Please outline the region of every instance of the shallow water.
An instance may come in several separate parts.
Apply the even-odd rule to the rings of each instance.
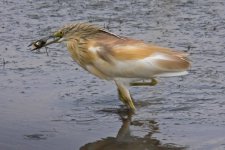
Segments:
[[[224,76],[225,72],[225,44],[224,40],[225,34],[225,2],[221,0],[171,0],[151,1],[143,0],[139,1],[133,0],[128,2],[116,0],[110,1],[106,0],[80,1],[64,0],[42,1],[27,0],[18,2],[17,0],[1,0],[0,5],[0,113],[0,149],[9,150],[22,150],[27,149],[38,150],[61,149],[72,150],[103,149],[107,150],[122,149],[144,150],[155,149],[225,149],[225,80]],[[192,68],[189,75],[183,77],[165,78],[160,78],[157,87],[140,87],[131,89],[137,105],[137,114],[131,115],[123,110],[120,102],[117,97],[117,91],[112,82],[103,81],[87,73],[72,61],[63,45],[56,45],[48,49],[48,57],[43,49],[40,53],[30,52],[27,46],[31,41],[46,35],[60,26],[72,22],[91,22],[105,27],[115,33],[155,43],[159,45],[173,48],[188,52],[193,63]]]

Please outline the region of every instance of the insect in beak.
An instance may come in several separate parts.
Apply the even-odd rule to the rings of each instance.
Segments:
[[[61,38],[57,37],[55,37],[51,35],[52,36],[45,37],[41,39],[35,41],[28,45],[28,47],[32,46],[31,52],[32,51],[37,50],[47,46],[48,45],[55,43],[58,43]]]

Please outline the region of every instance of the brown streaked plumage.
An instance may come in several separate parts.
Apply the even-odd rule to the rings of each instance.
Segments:
[[[32,43],[36,50],[37,49],[55,43],[65,42],[72,58],[83,68],[99,78],[109,80],[114,80],[118,89],[119,99],[134,112],[135,108],[132,98],[128,89],[128,86],[154,85],[158,82],[154,78],[162,76],[178,76],[187,74],[187,71],[190,66],[190,62],[186,53],[175,51],[171,49],[145,43],[142,41],[116,35],[96,26],[84,23],[79,23],[77,24],[71,24],[63,27],[55,32],[50,36]],[[149,78],[153,82],[136,82],[140,80],[148,80]],[[45,41],[44,45],[35,46],[40,41]],[[51,42],[48,40],[54,38]]]

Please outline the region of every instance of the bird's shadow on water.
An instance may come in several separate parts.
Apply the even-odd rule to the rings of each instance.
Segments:
[[[171,143],[164,144],[159,140],[152,136],[155,133],[160,132],[159,129],[159,125],[154,119],[146,120],[132,120],[132,118],[134,114],[128,111],[128,110],[123,109],[117,110],[113,109],[105,110],[100,110],[107,113],[117,113],[122,123],[122,125],[118,131],[117,136],[115,137],[108,137],[92,142],[86,144],[81,147],[80,150],[111,150],[151,150],[155,149],[164,150],[183,150],[187,148],[187,147]],[[140,136],[134,135],[133,133],[135,129],[133,128],[140,128],[138,127],[142,128],[145,127],[144,135]],[[147,130],[146,128],[147,125]]]

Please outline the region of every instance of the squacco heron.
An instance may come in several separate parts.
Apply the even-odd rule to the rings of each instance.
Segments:
[[[49,36],[36,41],[32,43],[33,47],[33,50],[39,49],[51,44],[64,42],[67,46],[67,48],[73,59],[75,61],[83,68],[92,74],[102,79],[114,81],[117,87],[120,100],[133,112],[135,112],[135,107],[129,91],[129,86],[141,86],[146,85],[153,86],[158,82],[155,78],[160,77],[179,76],[187,74],[187,71],[190,66],[190,62],[186,53],[175,51],[171,49],[149,44],[142,41],[120,36],[107,31],[105,29],[86,23],[77,23],[64,26]]]

